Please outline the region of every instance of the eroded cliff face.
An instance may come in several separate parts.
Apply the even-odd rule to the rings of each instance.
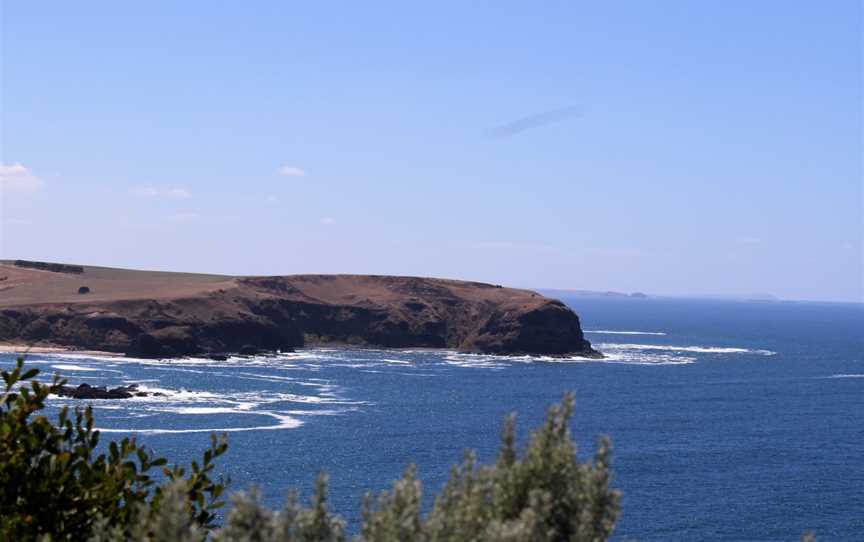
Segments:
[[[510,289],[482,283],[408,277],[342,275],[303,275],[279,277],[214,277],[206,281],[199,276],[161,273],[157,278],[144,272],[85,267],[84,273],[71,277],[48,271],[16,268],[6,290],[0,290],[0,340],[115,352],[144,357],[154,357],[287,350],[303,346],[335,344],[397,348],[410,347],[450,348],[477,353],[600,356],[583,337],[577,315],[562,303],[525,290]],[[92,293],[78,297],[69,293],[81,286],[86,284]],[[35,284],[41,281],[54,295],[48,295]],[[8,266],[0,265],[0,277]]]

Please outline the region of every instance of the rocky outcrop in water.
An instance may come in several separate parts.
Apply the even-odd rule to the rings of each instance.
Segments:
[[[92,386],[86,383],[83,383],[77,386],[60,386],[57,390],[57,395],[67,397],[78,399],[125,399],[135,397],[160,396],[164,394],[158,393],[150,393],[139,390],[136,385],[122,386],[113,388],[109,388],[102,386]]]

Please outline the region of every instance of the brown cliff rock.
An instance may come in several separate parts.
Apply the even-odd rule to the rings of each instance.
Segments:
[[[534,292],[465,281],[410,277],[351,275],[302,275],[263,277],[239,277],[139,271],[83,266],[83,273],[73,275],[0,263],[0,275],[8,276],[0,295],[0,341],[107,351],[143,357],[168,357],[190,355],[286,350],[309,345],[336,344],[398,348],[411,347],[452,348],[470,353],[600,356],[583,337],[577,315],[559,301],[546,298]],[[92,289],[85,297],[76,292],[83,279]]]

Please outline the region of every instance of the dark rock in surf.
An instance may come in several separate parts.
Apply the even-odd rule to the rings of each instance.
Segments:
[[[68,386],[61,386],[57,391],[57,395],[67,397],[78,399],[126,399],[134,397],[159,396],[165,395],[160,393],[149,393],[138,390],[137,386],[133,385],[109,388],[102,386],[92,386],[86,383],[82,383],[76,387]]]

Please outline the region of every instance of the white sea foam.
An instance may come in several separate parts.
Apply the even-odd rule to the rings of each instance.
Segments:
[[[67,364],[56,364],[51,367],[59,370],[75,371],[96,372],[101,369],[90,367],[86,367],[77,365]]]
[[[393,364],[410,365],[414,364],[410,361],[397,359],[390,359],[384,358],[380,360],[380,361]]]
[[[171,408],[158,409],[161,411],[179,414],[231,414],[244,412],[249,409],[238,408],[216,407],[177,407]]]
[[[148,418],[150,427],[141,428],[102,428],[107,433],[173,434],[291,429],[301,426],[305,417],[332,416],[355,410],[370,402],[347,400],[339,395],[339,388],[329,379],[289,376],[287,371],[302,370],[308,374],[333,365],[337,362],[357,362],[367,358],[370,365],[376,362],[381,367],[389,365],[392,360],[381,360],[372,355],[363,356],[352,350],[330,349],[325,351],[311,350],[272,356],[244,357],[234,356],[222,361],[201,357],[170,359],[150,359],[120,358],[74,354],[53,355],[43,362],[68,371],[107,371],[120,373],[119,382],[137,385],[139,390],[149,395],[133,397],[127,400],[99,402],[97,409],[106,410],[106,422],[122,424],[122,419]],[[210,391],[172,388],[161,383],[170,381],[172,372],[204,374],[228,385],[222,389]],[[258,380],[272,383],[253,391],[241,391],[229,383],[237,379]],[[199,416],[212,416],[216,419],[223,419],[225,427],[197,428],[192,421]],[[271,424],[258,420],[253,420],[247,416],[262,416],[272,418]],[[153,370],[170,379],[151,378]],[[133,373],[146,378],[133,378],[129,366],[138,366]],[[399,365],[401,355],[397,354],[392,361]],[[89,379],[108,378],[92,375]],[[224,425],[220,422],[205,425]],[[140,374],[142,368],[148,374]],[[236,418],[243,414],[248,418]]]
[[[695,358],[687,356],[659,353],[632,352],[618,351],[603,351],[604,358],[590,358],[579,356],[556,357],[546,356],[538,356],[527,358],[518,358],[523,361],[554,363],[569,363],[573,364],[596,363],[622,364],[639,365],[673,365],[693,363]]]
[[[335,397],[323,396],[308,396],[286,393],[270,393],[254,392],[236,393],[229,395],[198,391],[180,390],[139,386],[142,391],[162,393],[163,397],[136,397],[131,400],[141,401],[136,409],[139,413],[143,410],[148,415],[167,414],[185,416],[216,415],[231,415],[264,416],[274,418],[277,423],[270,425],[256,425],[235,427],[172,429],[167,428],[125,429],[100,429],[110,433],[168,434],[202,433],[207,432],[238,432],[243,431],[289,429],[299,427],[304,423],[295,416],[316,416],[335,415],[345,411],[353,410],[365,402],[341,400]],[[259,408],[265,405],[287,402],[319,404],[352,405],[348,407],[334,410],[276,410]]]
[[[696,359],[692,354],[751,354],[767,356],[775,355],[775,352],[769,350],[728,347],[702,346],[691,346],[603,343],[597,347],[604,354],[604,358],[589,358],[578,356],[557,357],[549,356],[491,356],[453,352],[448,352],[444,357],[445,363],[456,366],[474,368],[487,368],[500,369],[511,363],[603,363],[645,365],[679,365],[695,363]]]
[[[769,356],[775,355],[777,352],[761,349],[752,349],[733,347],[695,346],[657,345],[651,344],[632,344],[602,343],[597,347],[606,354],[606,350],[652,350],[678,352],[707,353],[714,354],[738,354],[745,353]]]
[[[499,356],[489,356],[474,354],[468,354],[452,352],[444,356],[445,363],[456,366],[468,368],[499,369],[503,369],[506,365],[505,360]]]
[[[841,379],[842,377],[843,379],[850,378],[864,378],[864,374],[834,374],[827,378]]]
[[[604,334],[617,335],[647,335],[664,336],[667,334],[664,332],[634,331],[601,330],[583,330],[584,333]]]
[[[287,382],[298,383],[296,377],[291,377],[272,375],[263,374],[255,373],[239,372],[234,375],[239,375],[256,378],[278,382]]]
[[[50,354],[40,354],[46,356],[50,356],[50,359],[45,359],[35,358],[26,360],[28,365],[50,364],[52,369],[72,371],[82,371],[93,372],[98,371],[107,372],[122,373],[123,371],[108,368],[117,366],[114,364],[105,364],[101,363],[90,365],[63,363],[56,363],[59,361],[64,361],[65,356]],[[74,360],[85,359],[89,361],[91,358],[84,356],[73,358]]]
[[[501,369],[512,363],[545,363],[568,364],[602,363],[644,365],[665,365],[694,363],[695,357],[667,353],[628,351],[609,351],[603,350],[604,358],[593,358],[578,356],[493,356],[452,352],[444,357],[445,363],[461,367]]]
[[[43,355],[59,358],[78,360],[93,360],[103,362],[110,362],[110,364],[126,362],[137,362],[148,361],[148,359],[142,358],[127,357],[119,354],[113,355],[112,354],[104,355],[81,353],[62,352],[60,353],[48,353]]]
[[[285,393],[283,394],[279,394],[280,399],[286,401],[300,403],[318,404],[325,403],[331,403],[336,402],[331,398],[316,396],[312,396],[292,394]]]
[[[338,367],[347,368],[362,369],[375,366],[377,364],[371,363],[337,363],[327,363],[328,367]]]
[[[207,401],[209,402],[221,400],[225,397],[215,393],[203,391],[197,391],[182,389],[178,390],[138,384],[138,390],[150,394],[150,396],[137,398],[133,399],[145,399],[149,401],[155,400],[162,401],[166,400],[181,401]]]
[[[356,411],[356,408],[347,408],[349,409],[331,410],[292,410],[282,411],[286,414],[301,416],[338,416],[350,411]]]
[[[694,363],[697,358],[690,356],[670,353],[666,353],[635,351],[628,351],[624,350],[620,351],[603,350],[604,358],[596,360],[590,360],[600,363],[609,363],[633,365],[649,365],[653,366],[666,365],[684,365]]]
[[[288,415],[272,413],[266,413],[277,419],[278,423],[271,425],[264,425],[245,427],[234,427],[182,429],[141,429],[127,428],[123,429],[111,428],[100,428],[100,432],[111,433],[155,434],[172,434],[205,433],[242,432],[249,431],[291,429],[302,426],[304,422]]]
[[[293,393],[261,391],[233,393],[229,395],[202,391],[182,390],[175,390],[144,385],[139,385],[138,390],[152,394],[161,394],[142,397],[135,397],[131,399],[143,403],[158,403],[152,410],[163,410],[170,407],[172,412],[183,413],[191,413],[191,410],[182,412],[176,409],[175,405],[191,404],[195,405],[204,404],[209,406],[200,408],[222,408],[222,405],[230,405],[231,411],[235,413],[241,411],[253,413],[260,412],[253,409],[259,406],[280,402],[310,404],[345,405],[363,405],[368,403],[364,401],[356,401],[344,399],[334,392],[335,386],[323,384],[318,384],[318,395],[308,395]],[[166,401],[170,403],[168,407],[162,406]],[[195,406],[190,408],[199,408]]]

